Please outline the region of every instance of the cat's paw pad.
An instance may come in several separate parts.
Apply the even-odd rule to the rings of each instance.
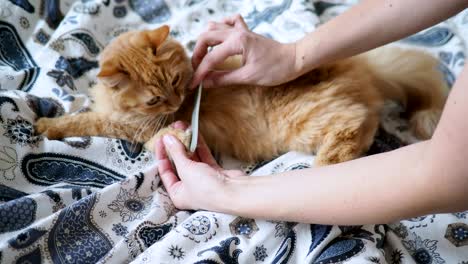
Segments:
[[[52,118],[41,118],[35,123],[34,128],[35,132],[48,138],[49,139],[59,139],[63,138],[63,130],[56,127],[56,122],[57,121]]]
[[[168,134],[173,136],[183,143],[187,150],[189,149],[192,133],[191,129],[188,129],[184,130],[170,127],[166,127],[158,131],[157,134],[152,137],[149,141],[144,144],[145,148],[152,151],[154,147],[155,142],[159,139]]]

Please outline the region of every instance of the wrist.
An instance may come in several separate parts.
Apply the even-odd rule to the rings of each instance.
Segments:
[[[244,176],[239,176],[237,177],[227,177],[219,191],[220,193],[219,199],[220,200],[216,201],[214,211],[235,215],[245,216],[248,212],[249,198],[250,189],[254,188],[254,182],[256,177]]]
[[[279,58],[285,62],[284,67],[285,67],[284,71],[286,74],[285,78],[287,79],[283,81],[288,81],[294,79],[300,75],[300,73],[297,66],[296,67],[297,62],[296,53],[296,43],[281,43],[281,48],[279,52]]]
[[[275,176],[241,176],[227,178],[225,187],[222,191],[223,197],[218,205],[219,212],[250,218],[275,219],[281,219],[285,216],[284,212],[288,208],[277,208],[281,203],[277,200],[282,199],[278,192],[278,178]]]
[[[298,76],[303,74],[304,73],[305,63],[305,56],[303,46],[302,39],[293,43],[294,49],[294,71]]]
[[[294,66],[294,70],[298,76],[302,75],[308,72],[321,65],[322,63],[320,60],[321,49],[319,46],[320,43],[311,35],[315,33],[310,33],[301,39],[293,43],[295,50],[294,56],[295,60]]]

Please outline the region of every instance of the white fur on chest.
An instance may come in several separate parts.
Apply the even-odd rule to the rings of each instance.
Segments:
[[[103,84],[99,83],[90,89],[90,96],[92,97],[93,103],[91,107],[93,112],[95,112],[105,114],[109,114],[109,115],[115,112],[115,108],[112,103],[112,101],[110,98],[111,94],[107,91],[107,89]]]

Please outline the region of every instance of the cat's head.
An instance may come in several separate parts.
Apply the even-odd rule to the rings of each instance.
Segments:
[[[109,91],[109,98],[116,109],[143,114],[166,114],[175,112],[179,107],[184,99],[187,88],[192,77],[193,71],[190,61],[186,54],[184,49],[180,44],[168,37],[169,33],[169,26],[163,26],[153,30],[133,31],[122,34],[113,41],[104,49],[100,61],[100,71],[97,78]]]

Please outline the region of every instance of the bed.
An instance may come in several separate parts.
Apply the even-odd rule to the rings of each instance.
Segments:
[[[33,124],[40,117],[53,117],[87,110],[90,103],[86,90],[95,83],[100,52],[111,39],[131,29],[153,28],[162,24],[171,25],[171,35],[182,42],[190,54],[198,34],[202,32],[208,22],[238,12],[244,16],[250,28],[263,35],[285,42],[294,41],[321,24],[352,6],[357,1],[263,0],[210,1],[206,0],[1,0],[0,8],[0,263],[294,263],[390,263],[459,264],[468,263],[468,221],[466,212],[423,216],[386,225],[338,226],[266,221],[204,211],[178,211],[172,204],[159,180],[155,162],[151,154],[138,145],[117,139],[93,137],[69,138],[57,142],[34,134]],[[447,83],[451,86],[464,64],[468,30],[468,9],[457,16],[394,44],[400,46],[424,49],[438,57]],[[291,152],[270,161],[254,164],[241,164],[225,157],[222,161],[224,166],[241,168],[253,176],[312,167],[313,156]],[[369,154],[391,150],[415,141],[408,133],[404,121],[398,118],[398,108],[390,107]]]

